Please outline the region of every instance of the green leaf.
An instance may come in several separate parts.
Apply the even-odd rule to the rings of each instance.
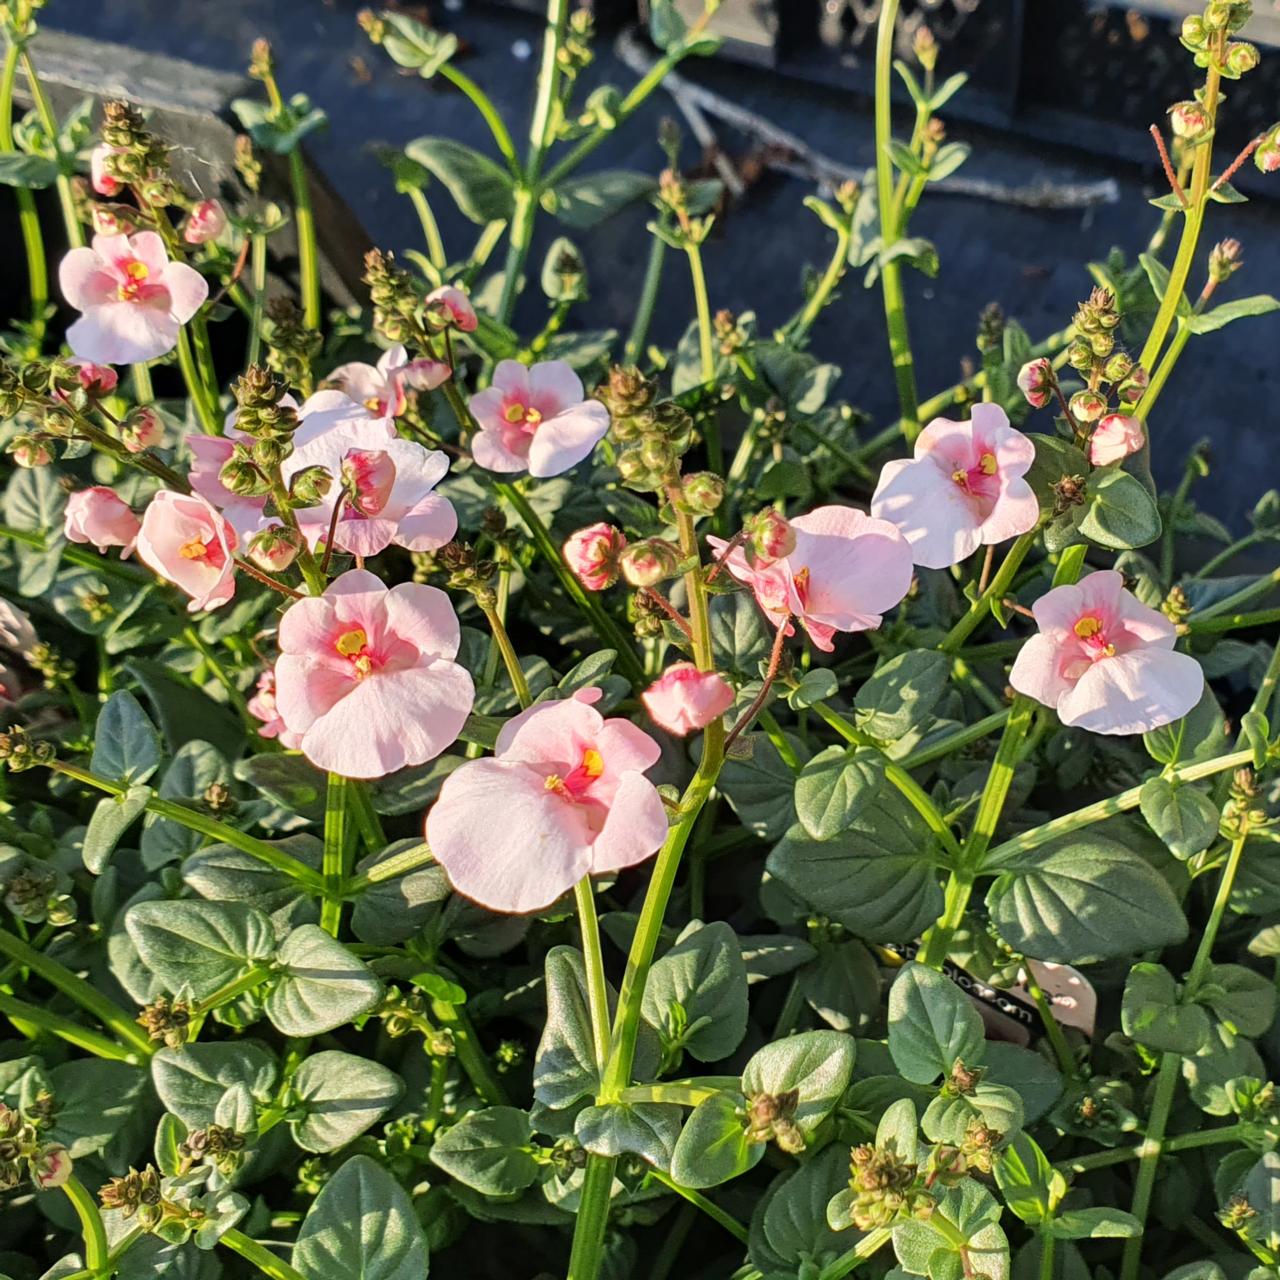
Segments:
[[[161,1048],[151,1059],[152,1082],[163,1105],[191,1128],[204,1127],[213,1122],[219,1102],[227,1091],[237,1085],[244,1085],[259,1101],[268,1098],[277,1078],[276,1061],[267,1048],[255,1039],[223,1042],[193,1043],[178,1049]]]
[[[856,1054],[856,1042],[852,1037],[835,1031],[819,1030],[799,1034],[768,1044],[754,1054],[745,1067],[742,1078],[742,1093],[749,1098],[758,1094],[779,1095],[795,1090],[799,1096],[792,1120],[807,1139],[835,1107],[851,1080]]]
[[[866,803],[884,790],[886,785],[880,754],[873,749],[837,746],[828,747],[810,760],[794,780],[795,812],[806,833],[816,841],[832,840],[848,828]]]
[[[926,727],[936,705],[948,687],[951,677],[951,660],[948,655],[931,650],[916,649],[906,651],[881,664],[860,688],[855,698],[857,726],[879,741],[891,742]]]
[[[909,147],[900,140],[895,138],[890,138],[884,145],[884,149],[895,167],[903,173],[911,177],[925,177],[927,172],[925,167],[917,156],[913,154]]]
[[[3,503],[4,522],[16,529],[42,534],[46,549],[41,550],[19,543],[13,547],[18,566],[17,589],[22,596],[42,596],[50,590],[61,566],[61,556],[65,541],[63,533],[63,515],[67,496],[59,485],[54,467],[16,468],[5,488]]]
[[[94,732],[94,748],[90,765],[92,772],[118,782],[133,784],[145,782],[158,768],[161,758],[160,739],[154,727],[133,695],[126,690],[119,690],[108,699],[98,716]]]
[[[828,668],[817,667],[805,673],[796,687],[787,693],[788,705],[794,710],[802,710],[826,701],[835,696],[839,688],[839,682],[835,673]]]
[[[971,1067],[981,1062],[984,1038],[981,1017],[972,1003],[950,980],[937,971],[913,962],[903,967],[889,992],[889,1050],[898,1069],[907,1080],[920,1084],[929,1084],[950,1073],[958,1060]]]
[[[417,70],[422,78],[430,79],[454,56],[458,47],[458,38],[451,33],[445,33],[429,27],[407,14],[383,11],[380,15],[389,28],[383,38],[382,44],[388,55],[400,66]]]
[[[1034,443],[1035,459],[1025,478],[1035,493],[1043,513],[1052,513],[1057,510],[1058,498],[1054,488],[1064,479],[1077,478],[1082,482],[1090,475],[1090,467],[1084,454],[1072,444],[1058,437],[1032,433],[1027,437]]]
[[[752,736],[750,758],[727,760],[721,770],[718,785],[738,819],[746,829],[763,839],[776,840],[794,820],[792,793],[796,775],[779,754],[772,742],[761,736]]]
[[[1108,470],[1090,477],[1088,500],[1084,506],[1076,508],[1075,524],[1080,533],[1100,546],[1115,550],[1123,550],[1146,546],[1161,536],[1162,524],[1155,500],[1139,480],[1121,470]]]
[[[313,106],[306,94],[294,94],[280,111],[255,99],[233,99],[230,105],[241,124],[259,146],[280,155],[287,155],[296,150],[305,137],[327,124],[327,116],[323,111]]]
[[[278,971],[264,1004],[267,1017],[286,1036],[312,1036],[336,1029],[369,1012],[382,997],[382,985],[365,964],[316,924],[303,924],[290,933],[277,954]]]
[[[731,594],[714,596],[710,604],[712,643],[717,668],[753,676],[759,662],[768,656],[772,638],[750,592],[735,591]]]
[[[1247,1240],[1252,1241],[1273,1253],[1280,1249],[1280,1155],[1272,1151],[1264,1153],[1245,1178],[1240,1191],[1256,1215],[1248,1221],[1244,1234]]]
[[[1034,1226],[1048,1218],[1067,1189],[1064,1178],[1054,1170],[1043,1150],[1028,1134],[1021,1133],[1004,1148],[993,1168],[996,1182],[1009,1207],[1018,1218]]]
[[[649,7],[649,34],[654,44],[665,51],[673,50],[683,43],[687,32],[687,25],[677,10],[674,0],[654,0]]]
[[[998,932],[1013,948],[1034,959],[1074,964],[1121,957],[1182,942],[1187,936],[1188,926],[1168,881],[1139,856],[1113,840],[1088,831],[1042,846],[1007,863],[987,894],[987,906]]]
[[[1189,1057],[1195,1055],[1207,1044],[1211,1029],[1210,1021],[1204,1009],[1195,1004],[1182,1002],[1177,982],[1167,968],[1153,963],[1140,963],[1132,966],[1125,985],[1121,1014],[1123,1033],[1155,1053],[1170,1052]]]
[[[403,1081],[391,1070],[366,1058],[337,1050],[327,1050],[308,1054],[291,1082],[305,1115],[291,1124],[295,1141],[303,1150],[326,1153],[346,1145],[370,1127],[398,1101],[404,1089]]]
[[[935,112],[940,110],[968,81],[969,77],[967,73],[961,72],[950,75],[935,91],[931,100],[931,110]]]
[[[162,776],[158,790],[159,797],[186,802],[201,802],[208,787],[216,782],[227,783],[232,779],[230,769],[222,754],[208,742],[192,739],[181,746]],[[152,816],[144,826],[140,843],[144,864],[152,870],[171,862],[182,860],[202,847],[208,837],[175,821]]]
[[[42,156],[17,152],[0,155],[0,184],[36,190],[47,188],[55,182],[59,172],[57,164],[52,160]]]
[[[1223,714],[1210,687],[1206,684],[1198,704],[1184,718],[1143,734],[1143,742],[1148,752],[1158,763],[1171,764],[1187,763],[1210,759],[1223,753],[1228,741]]]
[[[1215,331],[1237,319],[1268,314],[1280,308],[1280,300],[1265,294],[1233,300],[1215,307],[1207,312],[1189,317],[1186,323],[1192,333],[1199,334]]]
[[[448,898],[451,888],[445,870],[437,864],[431,864],[404,875],[373,883],[356,898],[351,919],[352,932],[363,942],[381,946],[398,945],[413,937],[431,917],[433,909]],[[416,838],[393,842],[381,852],[363,859],[357,866],[357,872],[364,872],[420,843]]]
[[[560,184],[543,197],[543,205],[560,221],[576,229],[591,228],[613,216],[629,204],[646,198],[656,191],[657,183],[648,174],[626,170],[607,170],[582,177],[572,178]]]
[[[930,279],[937,276],[940,265],[937,249],[931,241],[918,237],[905,237],[900,239],[879,254],[878,261],[881,267],[891,262],[902,261],[918,270]]]
[[[459,1182],[487,1196],[508,1197],[517,1195],[539,1179],[540,1167],[534,1156],[533,1129],[525,1112],[509,1106],[497,1106],[469,1113],[437,1136],[431,1146],[430,1159],[434,1164]]]
[[[814,1259],[837,1256],[845,1248],[845,1242],[828,1222],[827,1206],[837,1192],[848,1185],[849,1168],[847,1150],[834,1143],[794,1171],[776,1180],[762,1198],[752,1219],[747,1254],[754,1265],[768,1274],[805,1274],[805,1263]]]
[[[1111,1207],[1097,1207],[1071,1210],[1057,1215],[1049,1225],[1049,1234],[1058,1239],[1115,1238],[1132,1238],[1142,1234],[1142,1223],[1131,1214]]]
[[[644,1019],[659,1032],[667,1045],[679,1045],[700,1062],[716,1062],[732,1054],[746,1034],[748,1014],[747,976],[737,936],[728,923],[717,921],[704,925],[694,922],[687,927],[671,950],[654,963],[644,989],[642,1009]]]
[[[1140,806],[1142,814],[1156,836],[1162,840],[1176,857],[1184,860],[1206,849],[1217,836],[1220,817],[1217,807],[1205,792],[1192,785],[1175,783],[1161,775],[1148,780],[1143,786],[1140,795]]]
[[[103,797],[95,807],[84,835],[82,847],[82,856],[85,867],[94,875],[101,875],[121,838],[144,811],[153,794],[151,787],[134,785],[121,795]]]
[[[961,1146],[971,1125],[978,1121],[1005,1137],[1017,1134],[1023,1127],[1024,1115],[1021,1097],[1015,1090],[1007,1086],[980,1081],[971,1093],[960,1096],[939,1095],[930,1104],[921,1120],[922,1131],[930,1141]]]
[[[719,1185],[751,1169],[765,1154],[765,1144],[749,1142],[746,1137],[744,1117],[740,1109],[742,1101],[725,1094],[717,1094],[704,1100],[692,1111],[676,1143],[671,1161],[671,1177],[681,1185],[692,1188],[704,1188]]]
[[[973,1179],[967,1177],[960,1185],[945,1193],[928,1221],[906,1221],[893,1228],[893,1244],[898,1260],[904,1270],[917,1275],[928,1275],[933,1280],[958,1280],[971,1272],[988,1276],[992,1280],[1009,1280],[1009,1250],[1006,1236],[999,1224],[1000,1206],[988,1190]],[[967,1259],[961,1259],[961,1249],[967,1254]]]
[[[1241,965],[1233,964],[1211,965],[1203,984],[1196,990],[1194,997],[1198,1003],[1206,1005],[1229,1030],[1238,1035],[1254,1038],[1264,1035],[1270,1028],[1275,1018],[1277,1006],[1277,992],[1274,982]]]
[[[814,961],[803,967],[798,974],[799,990],[810,1007],[830,1026],[838,1031],[853,1033],[862,1031],[879,1016],[880,974],[876,961],[866,947],[854,938],[836,944],[824,946]]]
[[[292,1265],[308,1280],[425,1280],[429,1262],[426,1240],[410,1199],[398,1182],[380,1165],[366,1156],[356,1155],[347,1160],[319,1192],[299,1230],[292,1256]]]
[[[102,1152],[132,1120],[147,1119],[150,1091],[147,1073],[144,1069],[123,1063],[90,1059],[82,1059],[61,1064],[49,1071],[49,1085],[56,1104],[53,1127],[48,1138],[66,1146],[74,1159]]]
[[[968,144],[960,142],[945,143],[935,154],[928,168],[928,180],[932,182],[941,180],[951,175],[965,163],[971,153],[971,148]]]
[[[1157,302],[1162,302],[1168,289],[1171,277],[1169,269],[1152,254],[1144,253],[1139,255],[1139,262],[1148,279]],[[1191,307],[1184,294],[1178,298],[1177,315],[1186,317],[1191,315]],[[1175,208],[1183,207],[1174,195]]]
[[[214,700],[189,682],[177,678],[161,664],[145,658],[132,657],[124,665],[126,671],[136,679],[152,706],[168,747],[174,752],[189,741],[199,739],[207,742],[229,759],[237,758],[243,749],[246,737],[244,727],[229,707]]]
[[[274,930],[266,914],[245,904],[191,900],[158,900],[135,904],[124,917],[127,930],[145,967],[164,983],[169,993],[188,992],[196,999],[203,999],[239,977],[250,966],[271,956],[275,943]]]
[[[481,225],[497,220],[509,220],[513,211],[514,187],[510,175],[492,160],[472,148],[444,137],[423,137],[411,141],[405,148],[406,154],[429,171],[447,188],[461,212],[472,221]]]
[[[1223,1116],[1233,1114],[1235,1091],[1233,1085],[1243,1077],[1265,1078],[1268,1073],[1257,1051],[1248,1039],[1235,1035],[1220,1021],[1213,1026],[1207,1045],[1193,1058],[1184,1058],[1181,1068],[1193,1101],[1208,1115]]]
[[[629,1103],[612,1103],[587,1107],[577,1117],[574,1128],[575,1136],[584,1149],[596,1154],[612,1157],[631,1153],[662,1169],[669,1168],[681,1128],[682,1110],[671,1104]]]

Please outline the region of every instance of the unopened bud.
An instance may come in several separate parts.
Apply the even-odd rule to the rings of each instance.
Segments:
[[[242,446],[238,446],[235,452],[219,470],[219,481],[229,491],[239,497],[264,497],[270,490],[270,486],[266,478],[252,460],[247,451]]]
[[[273,525],[254,534],[248,541],[247,554],[254,563],[267,572],[277,573],[286,569],[292,564],[302,547],[302,539],[299,533],[280,525]]]
[[[374,45],[381,45],[385,39],[387,24],[380,16],[370,9],[363,9],[357,15],[357,23]]]
[[[748,558],[756,565],[767,565],[790,555],[796,548],[796,537],[791,525],[781,513],[770,507],[760,511],[746,521]]]
[[[162,441],[164,432],[163,424],[157,412],[152,407],[143,405],[131,411],[122,424],[120,434],[125,448],[131,453],[139,453],[149,448],[157,447]]]
[[[1237,270],[1243,265],[1242,247],[1239,241],[1229,237],[1215,245],[1209,254],[1209,276],[1216,283],[1223,283]]]
[[[1256,46],[1248,42],[1241,41],[1229,44],[1226,51],[1225,63],[1228,71],[1235,76],[1240,76],[1246,74],[1256,68],[1260,60],[1260,53]]]
[[[670,542],[656,538],[651,538],[627,546],[619,555],[619,565],[623,576],[629,584],[637,588],[654,586],[675,573],[678,565],[678,554]]]
[[[620,569],[620,558],[628,544],[623,532],[606,523],[601,522],[579,530],[566,539],[563,549],[564,559],[583,586],[592,592],[605,590],[616,582]]]
[[[698,516],[709,516],[717,510],[724,498],[726,488],[724,479],[712,472],[698,472],[687,476],[682,480],[681,495],[683,504],[691,514]]]
[[[1280,123],[1270,129],[1254,153],[1254,163],[1258,170],[1264,173],[1271,173],[1280,170]]]
[[[1055,377],[1051,361],[1042,357],[1029,361],[1023,365],[1017,377],[1017,385],[1032,408],[1040,409],[1047,405],[1052,396]]]
[[[1178,103],[1169,109],[1170,123],[1175,136],[1188,141],[1194,141],[1203,137],[1209,132],[1211,125],[1209,114],[1201,104],[1194,100],[1187,100]]]
[[[297,473],[290,482],[289,495],[295,504],[302,507],[310,507],[320,504],[327,496],[334,482],[332,476],[324,467],[318,465],[305,468]]]
[[[18,466],[31,469],[49,465],[53,460],[53,455],[45,443],[31,436],[19,435],[11,440],[6,450]]]
[[[1091,423],[1098,421],[1107,411],[1107,399],[1095,391],[1086,389],[1075,393],[1069,403],[1071,414],[1078,422]]]
[[[187,244],[198,245],[218,238],[227,226],[227,216],[219,201],[212,199],[205,199],[194,206],[183,228],[183,239]]]
[[[920,65],[927,71],[933,70],[936,65],[938,53],[938,43],[929,27],[923,24],[915,30],[912,43],[913,52]]]
[[[73,1171],[73,1161],[67,1148],[59,1144],[51,1144],[40,1149],[30,1161],[31,1176],[40,1190],[50,1190],[64,1186],[69,1180]]]

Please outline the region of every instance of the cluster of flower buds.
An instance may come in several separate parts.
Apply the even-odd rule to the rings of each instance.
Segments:
[[[669,496],[681,511],[698,518],[713,515],[724,499],[726,488],[724,479],[715,473],[706,471],[689,474],[681,479],[678,491],[672,491]]]
[[[302,385],[309,379],[312,362],[319,353],[323,340],[322,333],[305,325],[303,313],[294,300],[286,295],[272,298],[267,304],[261,334],[267,349],[267,366],[291,385]]]
[[[234,166],[245,186],[251,193],[257,194],[260,190],[263,173],[263,167],[254,149],[251,138],[247,135],[238,135],[235,141],[233,155]]]
[[[694,217],[690,214],[688,186],[676,168],[670,167],[660,173],[657,199],[665,218],[658,228],[658,233],[665,242],[676,248],[701,245],[709,235],[715,220],[714,215]]]
[[[161,996],[142,1008],[136,1020],[146,1031],[150,1040],[172,1049],[181,1048],[188,1040],[193,1010],[189,1003],[179,1000],[170,1001],[167,997]]]
[[[792,1089],[779,1094],[757,1093],[747,1100],[745,1136],[749,1142],[762,1144],[773,1140],[782,1151],[795,1155],[804,1151],[807,1144],[804,1135],[794,1120],[799,1100],[798,1090]]]
[[[20,772],[37,766],[50,764],[56,757],[56,749],[53,743],[46,740],[32,740],[21,726],[12,726],[6,733],[0,733],[0,762],[6,765],[12,772]]]
[[[482,609],[491,610],[497,602],[493,582],[497,567],[494,561],[478,557],[473,545],[463,542],[453,541],[440,548],[437,554],[438,567],[447,575],[447,585],[454,590],[464,591],[471,595]]]
[[[1234,832],[1240,834],[1269,825],[1270,820],[1266,811],[1260,803],[1260,792],[1253,769],[1245,767],[1235,770],[1232,776],[1229,798],[1222,811],[1222,828],[1224,832]]]
[[[555,1172],[558,1179],[566,1180],[586,1167],[588,1160],[588,1153],[576,1139],[570,1136],[558,1139],[546,1154],[547,1162]]]
[[[1069,353],[1069,361],[1072,367],[1083,373],[1092,372],[1096,361],[1108,358],[1116,348],[1114,332],[1119,325],[1121,318],[1114,296],[1110,290],[1099,286],[1094,288],[1089,297],[1078,306],[1073,320],[1076,336]]]
[[[0,1103],[0,1192],[17,1188],[26,1177],[41,1191],[62,1186],[69,1180],[73,1168],[71,1156],[63,1145],[41,1141],[41,1131],[47,1127],[51,1117],[52,1097],[43,1092],[34,1106],[19,1110]]]
[[[243,1160],[246,1143],[245,1136],[230,1128],[216,1124],[211,1124],[205,1128],[191,1130],[178,1146],[178,1156],[189,1166],[203,1163],[212,1167],[224,1177],[228,1177],[238,1169]]]
[[[519,1041],[505,1039],[500,1041],[494,1055],[494,1062],[495,1068],[499,1074],[506,1074],[522,1065],[527,1057],[526,1047]]]
[[[75,663],[64,657],[49,643],[42,640],[32,646],[25,655],[28,662],[42,677],[44,689],[52,691],[72,680],[76,670]]]
[[[732,357],[747,344],[749,337],[747,330],[739,323],[737,317],[727,309],[721,309],[715,313],[713,320],[713,330],[720,354],[726,357]]]
[[[162,1197],[160,1172],[149,1164],[141,1171],[131,1168],[126,1175],[110,1178],[99,1191],[99,1200],[103,1209],[119,1211],[125,1221],[136,1218],[140,1227],[149,1232],[159,1224],[164,1214],[164,1202]]]
[[[677,483],[679,459],[692,444],[693,422],[691,416],[674,401],[655,402],[655,386],[633,367],[613,366],[607,382],[596,389],[595,395],[610,411],[611,421],[610,435],[618,447],[617,466],[623,485],[639,492],[660,492]]]
[[[970,1068],[960,1059],[956,1059],[950,1072],[944,1081],[941,1092],[944,1097],[955,1097],[972,1096],[984,1073],[981,1068]]]
[[[1238,1192],[1231,1195],[1221,1209],[1217,1211],[1217,1218],[1225,1228],[1246,1237],[1254,1221],[1258,1216],[1258,1212],[1251,1204],[1243,1192]]]
[[[1225,78],[1236,79],[1258,66],[1260,55],[1255,45],[1230,38],[1243,28],[1252,15],[1252,0],[1210,0],[1201,14],[1187,15],[1182,22],[1181,43],[1195,54],[1196,65],[1203,67],[1215,66]]]
[[[18,919],[28,924],[48,923],[62,928],[75,922],[77,912],[74,896],[70,893],[71,881],[65,873],[54,867],[20,856],[0,870],[0,890],[5,908]]]
[[[297,410],[284,400],[287,390],[286,381],[260,365],[251,365],[231,387],[238,405],[236,428],[253,439],[251,443],[237,443],[230,457],[219,472],[219,480],[230,491],[242,497],[258,497],[270,492],[270,476],[292,452],[292,435],[298,424]]]
[[[97,185],[100,194],[111,196],[117,193],[108,183],[136,187],[147,204],[162,206],[172,203],[175,191],[168,173],[169,149],[160,139],[146,129],[143,116],[134,106],[122,101],[109,101],[103,104],[103,122],[101,128],[102,149],[100,156],[101,181]]]
[[[437,1028],[430,1022],[426,998],[417,990],[406,992],[392,985],[388,990],[377,1012],[389,1036],[398,1039],[416,1030],[425,1037],[427,1052],[434,1057],[448,1057],[455,1052],[454,1034],[447,1028]]]
[[[850,1163],[850,1188],[855,1193],[850,1212],[852,1222],[859,1230],[868,1231],[908,1219],[929,1219],[937,1201],[924,1187],[917,1164],[903,1159],[893,1148],[864,1144],[852,1149]]]
[[[1253,157],[1256,168],[1262,173],[1273,173],[1280,169],[1280,122],[1270,128],[1262,137],[1255,151]]]
[[[373,307],[373,327],[390,343],[403,343],[421,335],[423,315],[420,292],[412,276],[396,264],[393,254],[374,248],[366,253],[364,281],[368,286]]]
[[[591,8],[584,6],[573,10],[566,25],[565,38],[556,54],[562,75],[568,82],[573,80],[593,62],[592,43],[595,35],[594,20]]]

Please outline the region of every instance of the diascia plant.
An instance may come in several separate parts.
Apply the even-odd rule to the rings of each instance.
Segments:
[[[551,0],[529,139],[521,144],[454,58],[457,41],[399,12],[362,15],[363,29],[401,69],[444,80],[472,100],[492,132],[493,155],[423,136],[389,161],[423,223],[425,253],[369,253],[367,314],[325,314],[301,140],[324,120],[262,43],[251,58],[262,96],[238,102],[240,194],[192,190],[167,138],[127,102],[55,118],[29,59],[35,0],[7,0],[0,97],[0,175],[17,201],[31,301],[5,333],[0,405],[9,470],[3,497],[0,836],[0,1272],[11,1280],[271,1277],[275,1280],[415,1280],[436,1275],[837,1280],[854,1272],[948,1280],[1267,1277],[1280,1265],[1275,957],[1280,956],[1276,701],[1280,496],[1264,495],[1238,538],[1192,503],[1209,455],[1197,448],[1172,495],[1157,498],[1150,463],[1173,413],[1166,381],[1206,335],[1280,305],[1239,289],[1245,251],[1228,237],[1238,167],[1280,164],[1280,125],[1232,160],[1213,145],[1219,111],[1259,55],[1241,36],[1248,0],[1214,0],[1182,25],[1191,93],[1152,133],[1170,185],[1136,265],[1112,251],[1061,331],[1037,345],[993,308],[977,316],[980,372],[927,400],[918,397],[901,276],[939,264],[909,223],[929,184],[966,160],[937,117],[964,77],[938,81],[934,41],[920,28],[911,65],[893,62],[896,0],[883,3],[876,59],[875,172],[805,203],[834,240],[829,263],[788,298],[771,282],[767,318],[715,312],[701,253],[724,193],[682,174],[671,129],[661,177],[582,168],[682,59],[714,48],[704,25],[652,0],[656,67],[633,88],[577,92],[592,53],[591,18]],[[652,205],[650,265],[628,336],[575,330],[588,264],[567,237],[531,263],[536,227],[586,228],[633,200]],[[877,433],[835,394],[839,375],[808,343],[858,275],[882,294],[900,415]],[[697,313],[675,351],[648,342],[659,291],[687,274]],[[442,244],[431,205],[449,197],[479,229],[471,251]],[[910,137],[892,137],[888,93],[895,68],[917,106]],[[35,188],[70,245],[50,278]],[[261,191],[266,152],[292,180],[288,209]],[[537,333],[511,328],[520,294],[547,299]],[[13,119],[19,68],[37,105]],[[275,250],[289,224],[297,262]]]

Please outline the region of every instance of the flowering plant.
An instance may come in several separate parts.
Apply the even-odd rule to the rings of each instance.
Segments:
[[[1277,493],[1263,495],[1239,537],[1193,505],[1208,453],[1196,449],[1172,495],[1156,495],[1169,376],[1193,338],[1280,307],[1269,295],[1214,299],[1243,266],[1237,242],[1218,242],[1195,294],[1205,223],[1229,218],[1238,167],[1277,168],[1280,125],[1222,168],[1214,133],[1228,82],[1254,69],[1247,0],[1211,0],[1181,28],[1202,83],[1172,110],[1173,155],[1153,129],[1171,188],[1137,270],[1115,259],[1061,332],[1034,346],[1015,320],[982,314],[979,373],[921,402],[904,301],[903,272],[938,269],[935,250],[908,229],[928,185],[966,159],[935,117],[964,78],[936,81],[937,46],[922,26],[898,72],[918,110],[908,139],[890,136],[896,0],[880,6],[873,173],[805,202],[834,237],[833,255],[777,329],[712,309],[702,252],[722,190],[682,175],[673,138],[661,177],[579,168],[683,59],[713,50],[712,13],[651,0],[656,69],[632,89],[576,93],[592,54],[591,16],[552,0],[527,152],[455,59],[459,41],[399,10],[361,15],[363,29],[401,69],[449,82],[481,110],[497,159],[440,136],[416,139],[394,163],[422,218],[426,253],[367,255],[368,312],[325,314],[302,138],[324,120],[303,94],[284,99],[272,50],[259,42],[250,67],[266,98],[237,101],[239,193],[190,191],[165,139],[127,102],[57,120],[29,57],[38,0],[8,0],[0,94],[0,173],[18,203],[32,306],[3,335],[0,410],[7,467],[0,532],[0,759],[0,1273],[65,1280],[259,1274],[278,1280],[418,1280],[427,1274],[840,1280],[853,1272],[941,1279],[1280,1275],[1274,959],[1280,954]],[[628,338],[573,331],[586,259],[561,237],[539,276],[550,312],[532,337],[513,327],[540,221],[584,227],[634,199],[653,203],[651,267]],[[882,292],[899,415],[877,434],[834,393],[839,371],[810,350],[855,266]],[[697,315],[674,352],[647,341],[667,258],[687,262]],[[449,256],[430,208],[442,190],[484,231],[470,255]],[[55,187],[68,242],[51,306],[38,187]],[[267,282],[284,226],[295,231],[298,299]],[[282,156],[294,195],[288,214],[264,190],[263,151]],[[30,82],[36,118],[14,124],[17,68]]]

